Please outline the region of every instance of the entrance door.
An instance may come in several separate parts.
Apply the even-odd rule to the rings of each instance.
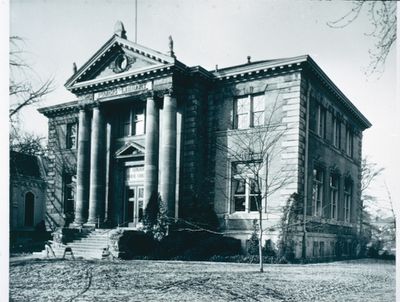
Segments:
[[[143,217],[143,203],[144,191],[144,187],[139,185],[131,185],[127,187],[127,216],[128,226],[132,227],[136,227],[140,225],[142,223]]]

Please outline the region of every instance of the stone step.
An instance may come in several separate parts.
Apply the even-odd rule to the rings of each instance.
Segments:
[[[110,244],[106,242],[107,243],[97,243],[79,242],[73,242],[68,244],[69,247],[79,247],[96,248],[101,248],[109,246]]]
[[[102,257],[103,249],[110,245],[109,235],[110,233],[110,229],[100,229],[89,232],[91,233],[81,233],[75,234],[73,240],[69,242],[65,245],[58,245],[54,244],[52,248],[57,258],[58,257],[62,257],[64,253],[66,247],[70,247],[75,257],[81,257],[87,259],[101,259]],[[41,251],[43,252],[37,253],[37,256],[42,257],[46,257],[46,250]],[[66,258],[70,257],[70,253],[66,253]],[[49,257],[53,257],[50,254]]]

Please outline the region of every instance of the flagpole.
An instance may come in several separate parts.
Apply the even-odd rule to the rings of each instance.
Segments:
[[[137,0],[135,0],[135,43],[137,43]]]

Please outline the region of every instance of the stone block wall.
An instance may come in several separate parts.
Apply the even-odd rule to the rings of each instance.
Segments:
[[[182,116],[181,151],[180,190],[180,207],[184,207],[194,201],[205,203],[205,205],[209,203],[209,199],[208,192],[209,188],[207,174],[210,164],[207,157],[208,151],[208,100],[209,94],[208,83],[197,78],[196,80],[190,81],[188,87],[181,96]]]
[[[303,176],[306,171],[308,178],[307,197],[307,257],[317,257],[313,251],[313,242],[322,242],[326,253],[320,257],[332,256],[336,251],[332,248],[341,240],[352,242],[356,238],[359,221],[360,202],[361,158],[362,131],[356,120],[342,104],[338,98],[310,73],[304,72],[302,76],[301,111],[306,119],[307,100],[309,96],[309,132],[307,137],[308,141],[308,166],[307,171],[304,170],[305,166],[300,166]],[[324,182],[323,209],[321,217],[313,216],[312,208],[313,202],[312,194],[313,190],[313,167],[320,167],[324,173]],[[329,182],[331,173],[338,174],[339,180],[338,219],[331,219],[331,208]],[[353,180],[351,216],[350,222],[344,222],[344,180],[347,176]],[[318,121],[317,110],[318,105],[326,109],[326,130],[325,137],[320,137],[317,133],[317,125]],[[333,146],[333,115],[341,117],[341,137],[340,148]],[[350,125],[354,132],[353,144],[354,148],[353,156],[347,156],[345,149],[346,125]],[[300,147],[300,158],[305,159],[305,149]],[[304,183],[302,181],[299,192],[304,194]],[[305,136],[301,135],[300,140],[305,142]],[[305,122],[300,124],[305,129]],[[301,128],[300,133],[305,133]],[[327,235],[330,240],[325,240]],[[305,178],[301,177],[301,181]],[[346,238],[342,238],[343,234]]]
[[[251,235],[253,220],[258,218],[258,212],[245,213],[241,212],[233,213],[231,202],[231,163],[236,160],[230,151],[224,152],[219,146],[226,145],[228,150],[234,150],[240,139],[234,139],[239,136],[251,138],[257,136],[257,128],[246,130],[234,129],[234,102],[237,97],[256,94],[264,94],[266,101],[266,115],[272,117],[272,124],[280,124],[286,128],[276,144],[276,151],[271,155],[275,155],[271,160],[268,172],[271,177],[279,175],[286,184],[276,192],[268,196],[266,213],[264,213],[265,227],[273,227],[278,224],[282,213],[282,209],[290,195],[298,191],[299,183],[299,152],[300,144],[305,144],[299,141],[300,107],[300,72],[291,72],[293,73],[272,76],[261,79],[255,79],[240,83],[222,83],[209,99],[209,130],[210,144],[209,161],[214,163],[214,169],[210,170],[210,179],[214,180],[211,195],[214,201],[214,209],[221,220],[221,224],[226,232],[243,238],[243,234]],[[271,107],[277,106],[272,114]],[[274,137],[273,131],[269,137]],[[236,150],[240,150],[240,146]]]
[[[78,123],[78,113],[76,108],[75,110],[67,111],[52,117],[49,117],[48,130],[48,156],[49,160],[47,172],[46,206],[46,216],[45,218],[46,226],[49,230],[53,230],[57,227],[64,226],[65,224],[63,187],[64,185],[64,177],[66,173],[73,175],[76,175],[76,149],[66,149],[66,129],[68,123]]]

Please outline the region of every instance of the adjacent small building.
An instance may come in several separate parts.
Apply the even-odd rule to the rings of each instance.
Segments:
[[[46,198],[45,199],[46,189],[46,175],[44,166],[41,158],[37,156],[11,151],[10,154],[10,231],[34,231],[38,226],[44,222],[45,218]]]
[[[49,166],[47,174],[46,210],[48,227],[140,227],[144,209],[151,195],[159,193],[167,206],[168,216],[179,218],[182,208],[195,200],[212,206],[219,218],[221,230],[227,235],[241,239],[245,245],[253,230],[253,220],[259,217],[258,206],[262,206],[264,226],[268,229],[266,239],[277,239],[283,209],[290,197],[296,192],[296,224],[291,230],[295,257],[330,257],[338,253],[350,254],[354,249],[359,227],[362,132],[372,125],[308,55],[288,58],[251,62],[250,57],[245,64],[208,71],[200,66],[187,66],[176,58],[171,38],[168,53],[161,53],[128,40],[122,24],[117,24],[115,33],[84,65],[77,69],[64,86],[78,98],[74,101],[39,109],[49,120]],[[262,184],[255,184],[255,169],[248,168],[256,165]],[[262,198],[257,206],[257,195]]]

